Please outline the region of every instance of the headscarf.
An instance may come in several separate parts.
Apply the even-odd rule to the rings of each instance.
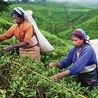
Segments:
[[[79,28],[80,29],[75,29],[72,34],[76,34],[82,37],[82,39],[86,40],[84,41],[89,41],[89,37],[90,38],[86,33],[84,30]]]
[[[23,8],[19,7],[16,7],[12,10],[15,10],[18,14],[23,15],[24,15],[25,11]]]

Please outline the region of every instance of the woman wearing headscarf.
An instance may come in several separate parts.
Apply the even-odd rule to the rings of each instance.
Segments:
[[[4,48],[4,49],[6,52],[10,51],[15,48],[19,48],[19,53],[21,56],[26,55],[27,55],[34,59],[38,61],[40,61],[40,51],[39,44],[36,38],[34,33],[34,29],[33,25],[26,21],[25,20],[24,14],[25,10],[24,11],[21,7],[18,7],[14,8],[11,14],[11,15],[13,18],[16,24],[15,24],[9,28],[9,30],[4,33],[5,34],[0,35],[0,41],[6,40],[12,37],[13,36],[17,37],[15,38],[20,42],[17,44],[10,45]],[[31,41],[31,39],[33,36],[33,41]]]
[[[79,82],[81,82],[81,85],[87,87],[88,85],[90,90],[98,85],[98,80],[96,67],[97,61],[95,53],[93,49],[87,41],[89,41],[88,37],[83,29],[77,29],[73,31],[71,37],[72,42],[74,46],[72,47],[74,48],[70,49],[69,53],[67,55],[64,59],[64,60],[57,62],[52,62],[49,64],[49,68],[50,66],[51,68],[55,66],[56,67],[58,67],[62,69],[63,68],[69,67],[66,71],[58,73],[52,76],[52,78],[57,79],[64,77],[73,75],[77,75]],[[73,65],[70,67],[68,66]]]

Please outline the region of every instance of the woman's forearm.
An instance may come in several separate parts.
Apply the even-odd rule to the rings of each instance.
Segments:
[[[53,75],[52,78],[57,79],[58,79],[68,76],[70,74],[70,70],[66,70],[66,71]]]
[[[51,62],[49,65],[50,68],[55,67],[59,67],[60,68],[61,67],[61,63],[57,62]]]
[[[20,42],[19,44],[15,44],[11,46],[14,48],[18,48],[23,47],[28,45],[28,43],[26,42]]]

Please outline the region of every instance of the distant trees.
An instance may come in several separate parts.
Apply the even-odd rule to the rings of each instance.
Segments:
[[[8,4],[8,2],[12,3],[21,3],[19,2],[26,3],[31,1],[34,2],[46,2],[48,0],[6,0],[7,2],[4,2],[4,0],[0,0],[0,11],[2,10],[1,7],[4,5]],[[3,2],[3,5],[2,4]]]
[[[0,0],[0,15],[4,10],[5,12],[10,4],[9,3],[2,0]]]
[[[36,2],[46,2],[48,0],[33,0]]]
[[[7,0],[8,2],[15,3],[20,3],[18,2],[26,3],[31,1],[34,2],[46,2],[48,0]],[[2,1],[3,1],[4,0],[2,0]]]
[[[30,0],[22,0],[23,3],[25,3],[29,1]]]
[[[42,2],[46,2],[46,0],[42,0]]]
[[[18,3],[22,3],[20,2],[25,3],[29,2],[29,0],[15,0],[11,1],[13,0],[8,0],[9,2]]]

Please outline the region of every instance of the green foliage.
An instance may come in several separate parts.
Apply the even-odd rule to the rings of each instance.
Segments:
[[[76,9],[76,7],[74,11],[74,9],[69,7],[67,9],[67,5],[63,4],[64,5],[60,4],[60,6],[57,4],[53,5],[52,3],[52,5],[49,3],[46,4],[48,5],[35,4],[31,3],[33,4],[15,4],[10,6],[9,9],[9,13],[4,12],[3,15],[0,16],[5,19],[6,19],[6,20],[11,22],[12,20],[11,15],[10,17],[10,13],[11,13],[13,8],[18,6],[22,7],[26,10],[30,9],[31,10],[33,11],[33,16],[35,20],[36,21],[39,28],[44,30],[47,31],[48,31],[53,34],[57,34],[62,31],[68,30],[70,27],[71,26],[72,26],[74,22],[77,22],[75,21],[71,21],[72,19],[74,20],[77,16],[82,14],[83,13],[87,12],[87,11],[91,9],[87,8],[89,9],[85,9],[81,11],[81,9]],[[5,16],[5,17],[3,16],[4,14]],[[66,12],[65,10],[66,7]],[[68,11],[68,16],[67,14]],[[74,19],[73,17],[74,15]]]
[[[97,39],[98,38],[98,34],[97,30],[98,30],[97,26],[98,22],[98,16],[94,16],[96,17],[90,19],[90,20],[87,21],[82,24],[78,25],[77,28],[83,28],[87,33],[90,37],[92,39]]]
[[[50,69],[48,66],[49,63],[53,61],[58,61],[64,58],[67,53],[72,46],[72,44],[70,40],[70,35],[74,28],[83,28],[91,38],[97,38],[97,26],[98,22],[97,9],[96,10],[88,11],[92,9],[86,6],[85,9],[80,9],[84,6],[82,5],[76,6],[75,9],[70,7],[65,8],[65,4],[58,4],[50,3],[45,5],[37,4],[16,4],[10,5],[8,13],[4,12],[0,18],[0,33],[4,32],[11,26],[13,22],[12,17],[10,17],[10,14],[13,8],[17,6],[20,6],[27,10],[29,9],[34,11],[33,16],[36,21],[38,25],[38,26],[43,34],[47,39],[53,46],[56,50],[50,53],[42,54],[41,55],[41,61],[40,63],[30,59],[30,57],[21,57],[17,54],[17,50],[14,50],[8,53],[4,52],[4,48],[6,44],[7,45],[18,43],[14,37],[11,39],[0,43],[0,88],[1,86],[0,93],[0,97],[5,98],[56,98],[82,98],[78,95],[81,94],[89,98],[97,98],[98,96],[98,88],[95,88],[91,91],[88,90],[88,88],[81,87],[81,83],[76,82],[77,80],[76,76],[65,77],[57,81],[50,79],[53,74],[66,70],[64,69],[60,69],[56,68]],[[68,88],[69,90],[66,89]]]
[[[81,13],[82,17],[80,17],[78,21],[77,20],[75,24],[81,24],[86,21],[88,21],[96,16],[98,16],[98,9],[94,9],[94,10],[89,11],[84,14],[82,14]]]
[[[73,5],[76,6],[76,8],[72,7],[74,6],[71,7],[69,3],[60,4],[48,3],[45,5],[41,4],[37,4],[31,3],[33,4],[14,4],[9,7],[9,9],[8,13],[4,12],[2,12],[4,13],[0,16],[4,19],[8,21],[13,23],[12,17],[10,15],[12,11],[13,8],[17,6],[21,6],[22,7],[26,10],[28,10],[29,9],[33,11],[33,16],[35,20],[37,23],[38,27],[46,31],[48,31],[53,34],[59,34],[59,32],[62,32],[66,30],[66,31],[71,28],[72,29],[77,25],[80,23],[82,23],[82,21],[86,21],[86,19],[88,19],[93,16],[97,15],[97,11],[96,10],[89,12],[87,11],[91,10],[91,7],[84,7],[82,4],[82,8],[77,7],[79,5],[80,6],[79,4]],[[85,13],[88,12],[88,14]],[[84,8],[86,9],[83,9]]]
[[[6,90],[4,89],[5,90],[0,89],[0,98],[6,98]]]
[[[8,6],[11,5],[9,3],[2,0],[0,0],[0,15],[3,11],[7,11],[8,10]]]
[[[3,32],[9,29],[12,24],[9,22],[1,18],[0,19],[0,33],[3,33],[1,32],[5,33]]]
[[[61,71],[64,71],[56,68],[50,69],[48,66],[44,65],[44,62],[41,62],[39,63],[35,61],[30,59],[30,57],[20,57],[14,53],[13,56],[8,53],[5,54],[2,49],[0,50],[3,54],[0,57],[1,57],[0,62],[0,76],[1,96],[5,96],[11,98],[33,98],[50,98],[51,95],[51,98],[66,98],[64,97],[71,98],[80,98],[78,94],[80,93],[85,96],[87,96],[90,98],[92,98],[92,96],[97,96],[98,95],[94,93],[94,90],[97,91],[97,88],[91,91],[93,92],[88,91],[88,88],[82,88],[80,83],[74,82],[76,81],[76,77],[74,76],[62,78],[62,79],[58,81],[50,80],[52,79],[48,77],[50,77],[54,74]],[[70,91],[67,91],[67,89],[68,87]],[[87,93],[87,95],[84,94]],[[96,98],[98,97],[94,97]]]

